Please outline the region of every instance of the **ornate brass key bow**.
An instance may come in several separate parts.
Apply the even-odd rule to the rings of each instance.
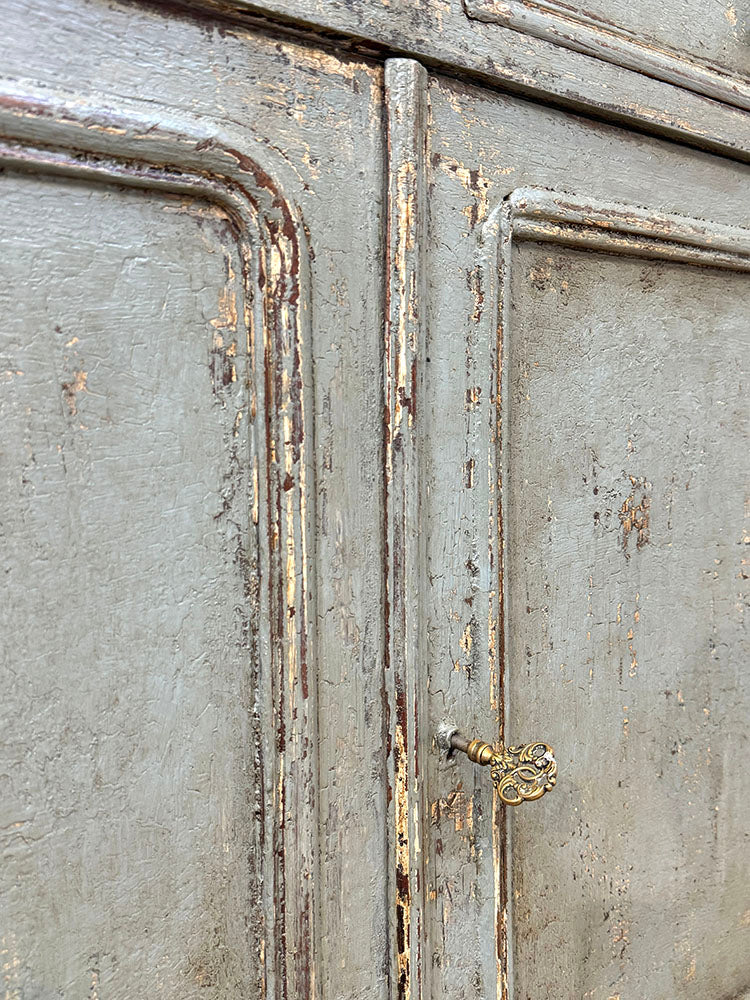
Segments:
[[[490,765],[490,774],[501,800],[508,805],[517,805],[524,801],[532,801],[540,798],[556,784],[557,764],[551,747],[541,741],[519,746],[500,746],[496,748],[478,739],[469,740],[454,730],[448,737],[449,749],[462,751],[474,762],[483,766]]]

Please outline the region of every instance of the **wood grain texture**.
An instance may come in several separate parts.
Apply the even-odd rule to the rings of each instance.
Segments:
[[[66,672],[80,669],[78,701],[93,706],[99,669],[121,704],[92,725],[100,741],[89,757],[83,753],[82,731],[70,731],[66,753],[78,762],[63,790],[70,809],[85,810],[90,767],[111,768],[101,729],[137,748],[149,791],[138,803],[150,831],[166,808],[163,838],[181,843],[181,854],[158,855],[130,923],[97,918],[128,906],[128,880],[104,882],[97,866],[112,833],[103,811],[91,812],[85,857],[74,848],[66,855],[73,884],[60,891],[59,906],[87,906],[92,919],[45,956],[45,988],[73,996],[89,988],[109,997],[149,991],[154,976],[166,995],[379,996],[387,982],[384,795],[382,708],[381,536],[383,459],[380,438],[364,431],[382,416],[382,69],[242,31],[208,30],[201,20],[94,3],[48,5],[41,17],[16,4],[8,14],[8,75],[28,56],[21,84],[7,92],[5,165],[43,183],[56,229],[12,230],[53,286],[59,279],[74,337],[89,321],[74,284],[97,298],[97,350],[106,358],[120,331],[124,341],[106,384],[73,360],[51,387],[60,418],[84,422],[87,407],[106,408],[109,393],[127,419],[128,359],[160,319],[163,274],[168,298],[164,351],[177,352],[184,336],[192,348],[177,365],[175,390],[151,414],[145,401],[169,380],[173,354],[162,355],[138,362],[145,386],[132,420],[144,426],[140,439],[105,437],[74,483],[58,482],[60,550],[49,561],[52,574],[74,532],[75,491],[83,489],[92,521],[86,544],[99,563],[132,536],[107,514],[112,490],[95,488],[106,468],[120,467],[127,488],[117,510],[144,510],[156,518],[177,499],[184,471],[190,538],[207,539],[213,561],[196,565],[195,546],[182,555],[178,537],[153,542],[121,614],[139,616],[144,602],[154,603],[138,647],[117,650],[118,664],[99,667],[87,648],[81,660],[64,660]],[[40,966],[24,917],[31,897],[14,888],[20,867],[41,863],[33,827],[15,834],[11,809],[9,851],[27,845],[6,864],[4,931],[15,989],[33,993]],[[201,582],[197,594],[188,589],[183,644],[192,651],[216,641],[223,652],[215,693],[198,659],[183,667],[182,645],[145,651],[162,621],[169,637],[174,564]],[[163,685],[148,709],[166,728],[175,695],[168,678],[183,673],[184,722],[162,760],[162,741],[137,733],[150,683]],[[211,782],[190,793],[190,759],[179,742],[205,697],[216,699],[196,732],[202,761],[222,762]],[[179,451],[201,442],[192,466],[175,464],[151,499],[143,495],[159,468],[148,464],[159,430]],[[36,732],[16,684],[26,648],[10,642],[7,707],[32,741]],[[85,618],[66,616],[54,605],[47,626],[74,650],[89,632]],[[14,744],[17,789],[32,805],[51,792],[32,784],[20,744]],[[58,300],[39,293],[34,312],[13,322],[54,329]],[[111,771],[121,824],[133,822],[128,773]],[[69,210],[64,177],[70,174],[94,208]],[[123,866],[147,849],[150,833],[135,833],[122,847]],[[27,403],[44,414],[49,386],[39,374]],[[13,222],[33,216],[33,195],[25,185]],[[10,401],[9,432],[25,422],[24,398]],[[368,932],[355,948],[346,943],[353,916]],[[85,257],[100,238],[108,245],[99,269]],[[113,187],[99,229],[95,228],[101,186]],[[57,916],[41,905],[38,928],[52,934]],[[105,604],[110,600],[107,578],[86,578]],[[134,266],[141,282],[112,281],[111,275]],[[239,403],[224,415],[211,387]],[[50,647],[36,667],[40,684],[54,652]],[[134,199],[144,208],[125,212],[120,233],[117,210]],[[62,859],[52,836],[50,864],[60,868]],[[203,912],[195,881],[211,890]],[[225,858],[220,824],[233,830]],[[194,906],[202,917],[182,940]],[[69,47],[56,44],[63,28],[74,40]],[[174,905],[174,924],[165,924],[164,909]],[[159,243],[160,220],[174,220]],[[173,883],[181,903],[161,893]],[[110,59],[105,90],[99,68]],[[29,288],[44,288],[40,270]]]
[[[485,539],[502,496],[504,647],[505,737],[512,742],[549,738],[561,762],[558,785],[547,797],[508,814],[509,886],[506,911],[498,892],[495,915],[509,947],[498,955],[513,1000],[566,996],[683,998],[744,995],[749,985],[746,868],[747,786],[732,754],[745,746],[748,705],[744,510],[747,473],[745,382],[748,241],[745,167],[435,77],[430,83],[428,371],[424,392],[435,419],[425,482],[431,635],[454,612],[462,578],[462,538]],[[437,898],[451,896],[441,921],[447,967],[464,963],[463,987],[456,967],[442,996],[495,996],[496,955],[488,949],[492,839],[491,791],[465,760],[438,770],[430,796],[439,799],[440,826],[432,831]],[[472,632],[471,680],[431,657],[430,690],[440,689],[442,706],[429,705],[434,725],[442,717],[491,740],[488,626],[479,618]],[[467,490],[466,461],[486,467],[498,455],[492,404],[474,391],[485,417],[460,453],[458,430],[472,378],[466,372],[502,371],[500,492],[492,501],[480,475]],[[499,579],[478,546],[476,607]],[[462,855],[461,835],[474,847],[459,893],[451,868]],[[503,215],[512,221],[516,249],[501,236]],[[469,619],[456,613],[454,647]],[[473,796],[461,796],[458,780],[475,782]]]
[[[648,57],[626,59],[604,44],[597,45],[595,55],[558,44],[560,31],[540,37],[508,27],[468,18],[461,0],[358,0],[221,0],[194,0],[193,7],[225,11],[231,16],[247,14],[312,30],[346,45],[364,44],[371,52],[374,45],[383,55],[411,57],[438,71],[480,80],[484,83],[599,116],[744,159],[750,154],[750,119],[745,109],[747,94],[742,18],[735,7],[726,6],[727,15],[737,14],[737,25],[724,20],[738,62],[736,75],[705,70],[699,65],[680,63],[679,72],[652,51]],[[695,39],[696,52],[701,46],[702,18],[682,36]],[[679,21],[684,5],[675,3],[670,12]],[[724,14],[717,4],[713,24],[720,24]],[[647,14],[653,7],[644,3],[641,9]],[[655,17],[663,15],[662,8],[652,10]]]

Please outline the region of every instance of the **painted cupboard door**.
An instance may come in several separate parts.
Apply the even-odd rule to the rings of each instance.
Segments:
[[[512,97],[426,74],[417,64],[401,60],[387,65],[391,163],[392,288],[389,383],[392,401],[390,529],[400,556],[391,580],[404,694],[399,740],[408,750],[401,775],[395,860],[405,932],[400,939],[401,996],[527,1000],[726,1000],[750,996],[750,772],[747,767],[750,688],[745,620],[748,540],[748,346],[750,306],[749,168]],[[490,742],[546,741],[556,749],[558,785],[540,800],[505,809],[485,772],[460,753],[448,761],[433,739],[443,722]]]
[[[371,525],[381,525],[381,408],[383,191],[382,67],[247,30],[217,19],[127,3],[53,1],[4,5],[0,160],[2,193],[0,438],[2,481],[2,755],[0,793],[2,991],[5,998],[219,998],[386,997],[387,974],[382,698],[375,663],[382,663],[382,560]]]

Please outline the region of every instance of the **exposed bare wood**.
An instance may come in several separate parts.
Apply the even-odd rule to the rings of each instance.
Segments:
[[[387,303],[385,341],[385,427],[386,553],[388,652],[385,680],[390,708],[387,747],[389,762],[390,835],[392,864],[393,962],[393,996],[405,1000],[429,995],[429,965],[424,956],[425,877],[423,844],[426,800],[422,759],[430,746],[431,735],[423,720],[424,672],[422,629],[423,548],[421,542],[420,499],[422,467],[420,452],[423,418],[420,401],[425,353],[425,285],[422,261],[426,235],[425,168],[425,94],[427,75],[423,67],[412,60],[389,60],[386,64],[386,92],[388,155]]]

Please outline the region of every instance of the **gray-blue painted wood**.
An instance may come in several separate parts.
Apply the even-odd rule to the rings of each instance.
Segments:
[[[750,995],[748,854],[746,569],[748,188],[746,91],[735,8],[712,10],[701,59],[694,36],[662,38],[646,4],[620,11],[605,54],[601,11],[562,16],[550,1],[529,20],[516,2],[332,3],[237,0],[233,10],[54,0],[40,9],[7,0],[0,127],[3,203],[0,356],[3,710],[0,749],[0,939],[3,985],[8,998],[394,998],[469,1000],[738,1000]],[[484,770],[440,753],[434,736],[446,721],[485,739],[548,739],[560,759],[559,785],[542,800],[505,813]],[[339,50],[313,30],[352,36]],[[386,59],[394,49],[425,60]]]

